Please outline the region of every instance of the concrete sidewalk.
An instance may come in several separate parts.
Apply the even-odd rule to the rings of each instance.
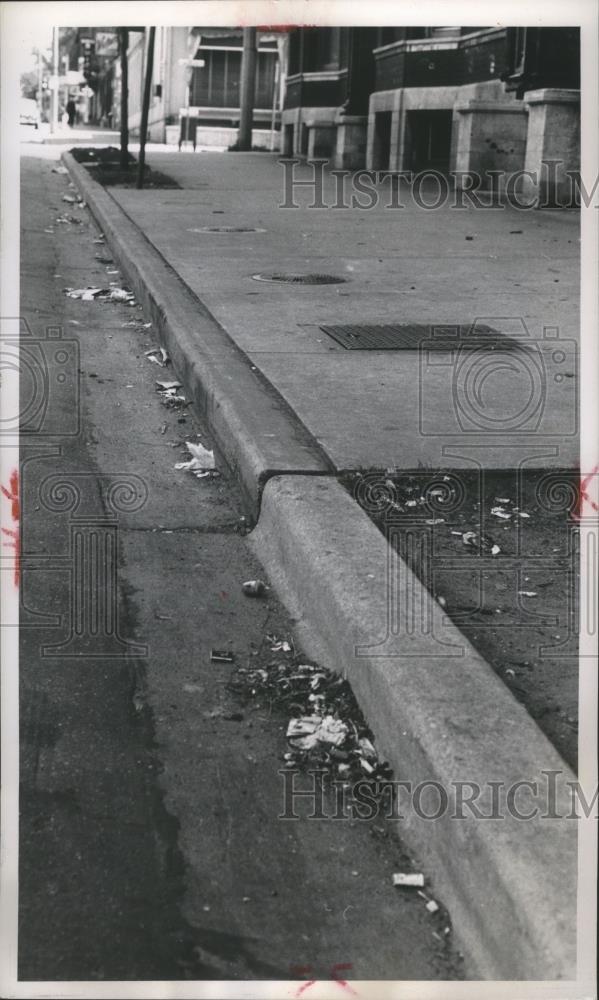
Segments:
[[[552,770],[563,777],[557,791],[559,817],[571,808],[564,783],[575,777],[532,719],[401,559],[394,563],[386,539],[338,482],[334,472],[346,469],[482,464],[489,467],[565,465],[576,460],[574,346],[565,344],[576,300],[577,216],[500,212],[386,212],[278,210],[279,167],[269,154],[185,156],[150,154],[150,164],[191,185],[179,191],[104,190],[69,156],[64,159],[138,300],[144,304],[187,392],[206,419],[223,456],[245,486],[259,520],[252,537],[259,557],[297,624],[296,630],[308,654],[348,677],[394,773],[413,782],[441,786],[455,805],[457,780],[488,790],[495,779],[509,787]],[[455,822],[451,806],[434,824],[412,814],[397,827],[450,901],[459,940],[475,974],[485,979],[575,978],[576,824],[545,816],[525,823],[504,812],[499,823]],[[500,315],[503,331],[514,334],[514,318],[524,316],[528,325],[565,326],[559,357],[555,344],[541,347],[532,388],[542,390],[535,407],[545,433],[493,434],[452,433],[455,358],[419,385],[420,351],[346,352],[318,329],[322,323],[460,323]],[[500,382],[492,386],[495,419],[511,406],[523,410],[516,353],[492,352]],[[275,285],[252,280],[257,271],[341,274],[351,280],[330,286]],[[510,299],[506,290],[527,267],[526,281],[539,285],[529,302],[525,289]],[[565,367],[571,378],[547,376],[551,364]],[[518,260],[509,260],[512,239],[521,248]],[[402,630],[393,629],[393,616],[401,607]],[[224,226],[244,229],[236,233],[211,231]]]
[[[379,203],[371,209],[310,209],[314,188],[296,186],[294,196],[301,209],[279,208],[286,198],[284,169],[275,154],[203,154],[192,157],[151,151],[149,164],[175,178],[183,190],[147,191],[112,189],[110,193],[295,411],[338,471],[369,468],[472,467],[473,462],[489,468],[576,466],[578,459],[576,425],[579,258],[579,217],[577,212],[519,210],[513,207],[423,210],[404,192],[402,209],[389,209],[390,184],[379,184]],[[431,350],[347,351],[319,329],[326,324],[471,324],[477,320],[519,339],[529,332],[533,353],[495,353],[490,379],[479,355]],[[345,278],[345,283],[320,286],[259,283],[251,278],[256,272],[328,273]],[[335,178],[325,173],[324,204],[336,204]],[[247,232],[206,232],[207,227],[248,228]],[[304,165],[294,178],[308,181],[315,175]],[[543,327],[561,343],[543,337]],[[434,202],[436,190],[423,196]]]

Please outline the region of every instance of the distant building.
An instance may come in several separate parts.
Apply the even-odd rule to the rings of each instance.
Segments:
[[[227,146],[236,141],[239,117],[242,40],[242,30],[230,28],[174,27],[158,27],[156,31],[153,77],[149,114],[148,139],[155,142],[177,143],[180,136],[181,118],[186,118],[188,111],[197,132],[197,141],[201,144]],[[280,47],[274,34],[259,34],[255,101],[253,144],[269,147],[273,130],[277,141],[280,121],[280,99],[277,67]],[[147,37],[143,34],[131,34],[128,52],[129,72],[129,126],[133,136],[139,130],[147,45]],[[184,62],[189,59],[203,62],[204,66],[187,69]]]
[[[290,34],[288,68],[282,123],[284,153],[329,158],[338,167],[402,171],[495,171],[540,170],[541,160],[561,160],[554,182],[558,188],[565,170],[579,167],[580,75],[578,28],[404,27],[298,28]]]

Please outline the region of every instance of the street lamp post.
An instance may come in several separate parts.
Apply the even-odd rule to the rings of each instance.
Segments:
[[[59,77],[59,33],[60,29],[54,26],[53,31],[53,77],[51,127],[51,133],[57,132],[58,122]]]

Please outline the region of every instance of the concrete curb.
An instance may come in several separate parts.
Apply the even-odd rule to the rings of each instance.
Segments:
[[[447,792],[448,810],[434,821],[421,818],[406,804],[396,832],[435,880],[435,889],[448,904],[463,951],[478,976],[487,979],[575,979],[576,964],[577,821],[540,818],[526,822],[512,817],[487,821],[472,818],[450,819],[456,803],[456,782],[473,782],[488,790],[476,803],[483,814],[492,815],[489,782],[537,781],[545,789],[544,769],[560,772],[555,804],[561,817],[572,811],[565,783],[576,778],[535,723],[402,561],[394,557],[384,537],[335,479],[270,479],[263,494],[260,522],[249,538],[285,603],[298,621],[297,632],[308,653],[347,676],[367,719],[372,720],[379,751],[392,763],[396,778],[413,783],[436,782]],[[390,634],[390,605],[402,609],[402,622],[425,620],[431,614],[428,633]],[[422,811],[435,815],[441,794],[431,786],[422,800]],[[534,807],[535,802],[523,794],[517,808],[524,814]],[[542,795],[535,801],[547,812]]]
[[[244,489],[258,524],[249,538],[284,601],[298,620],[297,631],[308,653],[348,677],[367,718],[371,719],[379,748],[402,781],[438,783],[447,792],[449,808],[437,821],[421,819],[410,809],[398,823],[398,833],[435,881],[435,888],[450,905],[456,933],[473,974],[485,979],[575,979],[576,951],[577,822],[548,819],[535,821],[451,819],[458,780],[489,788],[489,782],[537,781],[543,789],[543,770],[560,772],[555,809],[564,816],[572,810],[564,782],[576,779],[541,731],[401,560],[396,559],[382,534],[335,479],[333,468],[298,418],[111,196],[66,152],[62,158],[135,293],[152,317],[158,334],[209,426],[224,457]],[[388,634],[390,605],[402,608],[402,620],[431,621],[429,633]],[[439,794],[422,803],[425,810],[434,814]],[[477,802],[484,814],[492,812],[487,796]]]
[[[312,437],[285,401],[233,341],[208,310],[110,195],[70,153],[63,153],[61,159],[106,238],[112,252],[138,299],[150,314],[161,341],[167,349],[179,374],[199,411],[206,420],[225,460],[240,483],[256,520],[259,510],[261,489],[269,476],[277,473],[311,475],[332,474],[332,467]]]

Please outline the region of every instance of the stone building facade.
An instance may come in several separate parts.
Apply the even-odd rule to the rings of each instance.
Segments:
[[[577,28],[406,27],[358,28],[301,28],[291,32],[285,102],[282,117],[283,153],[330,159],[337,168],[419,172],[432,169],[446,175],[452,172],[507,175],[526,170],[541,178],[541,161],[559,161],[544,184],[556,189],[545,194],[557,194],[566,181],[565,172],[579,168],[580,76],[579,33]]]

